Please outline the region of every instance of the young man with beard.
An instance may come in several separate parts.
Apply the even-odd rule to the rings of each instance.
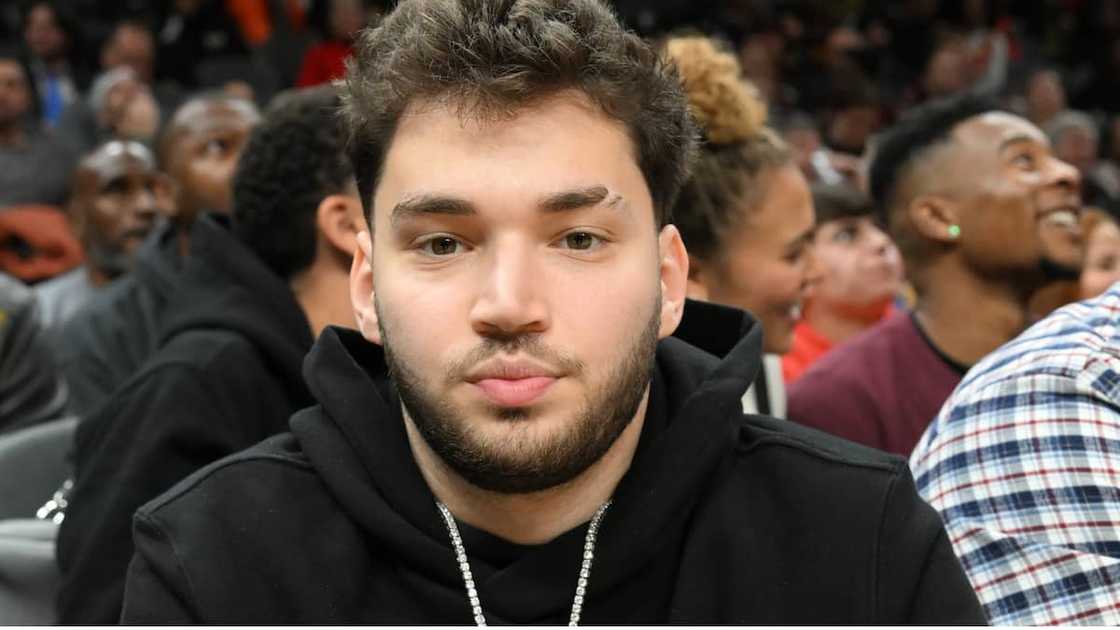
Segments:
[[[232,226],[228,231],[216,215],[200,217],[192,228],[191,254],[177,283],[161,329],[161,346],[149,362],[79,426],[75,442],[75,481],[57,544],[63,579],[59,602],[61,623],[113,623],[119,620],[126,568],[132,553],[130,538],[131,515],[137,508],[200,467],[287,429],[287,416],[312,402],[299,370],[316,334],[328,325],[355,325],[347,290],[350,262],[363,218],[345,145],[345,134],[337,120],[338,95],[329,89],[285,96],[268,113],[248,141],[234,177]]]
[[[141,509],[134,520],[134,555],[122,619],[130,623],[386,623],[390,624],[543,623],[945,623],[983,621],[935,514],[917,499],[904,462],[787,423],[741,414],[741,399],[759,366],[762,333],[750,316],[726,306],[685,303],[688,256],[666,213],[688,172],[697,136],[677,74],[596,0],[415,0],[402,3],[374,30],[363,33],[347,77],[346,111],[351,128],[353,162],[370,229],[360,235],[349,284],[359,331],[325,330],[305,363],[305,378],[319,405],[293,415],[291,431],[200,471]]]
[[[70,221],[86,253],[86,264],[35,287],[43,307],[44,325],[59,327],[89,299],[112,280],[131,270],[137,250],[160,219],[173,213],[173,188],[167,176],[159,171],[152,153],[142,144],[130,141],[111,141],[96,149],[80,162],[73,179],[73,189],[68,207]]]
[[[870,173],[870,191],[903,255],[918,300],[912,313],[896,313],[817,362],[790,388],[789,419],[865,445],[907,456],[969,367],[1023,330],[1028,323],[1030,297],[1057,276],[1076,278],[1081,262],[1079,175],[1073,167],[1055,158],[1045,134],[1025,119],[1001,111],[985,98],[972,95],[929,104],[898,124],[878,142]]]
[[[70,410],[79,417],[95,411],[121,383],[133,375],[158,348],[160,327],[189,246],[190,231],[196,217],[205,212],[230,213],[230,183],[237,160],[253,126],[259,121],[259,113],[251,102],[220,95],[202,95],[189,100],[175,112],[162,134],[158,149],[159,164],[174,182],[174,218],[155,229],[137,252],[134,271],[115,281],[81,308],[59,332],[56,342],[59,364],[70,390]]]

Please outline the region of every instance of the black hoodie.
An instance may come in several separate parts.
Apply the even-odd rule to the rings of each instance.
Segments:
[[[312,402],[300,374],[301,363],[312,343],[311,327],[286,282],[272,272],[213,218],[201,218],[193,226],[191,256],[169,302],[157,354],[79,427],[75,443],[76,482],[58,539],[57,554],[64,576],[59,602],[62,623],[107,624],[119,620],[126,568],[131,555],[130,522],[134,510],[198,468],[285,430],[288,415]]]
[[[690,303],[679,335],[713,354],[674,338],[659,343],[649,409],[633,464],[620,483],[600,529],[582,622],[595,625],[648,623],[823,624],[984,623],[984,615],[952,551],[937,514],[917,497],[905,461],[786,422],[742,415],[739,403],[759,364],[761,333],[748,316],[732,309]],[[352,331],[327,330],[305,362],[305,377],[319,404],[292,417],[291,431],[203,469],[139,510],[133,522],[137,554],[130,568],[123,621],[130,623],[285,624],[289,623],[472,624],[472,616],[460,571],[432,495],[413,460],[380,349]],[[586,524],[540,546],[514,545],[480,530],[460,525],[485,617],[490,624],[566,624],[581,563]]]

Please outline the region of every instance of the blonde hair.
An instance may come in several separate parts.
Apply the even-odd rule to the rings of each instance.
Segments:
[[[700,126],[704,141],[692,177],[683,188],[672,213],[690,254],[702,259],[712,259],[723,251],[723,235],[747,219],[758,200],[764,197],[767,172],[792,162],[792,152],[779,135],[767,126],[767,107],[756,88],[742,76],[742,70],[735,56],[710,38],[697,36],[671,37],[663,46],[664,57],[676,66],[688,98],[690,111]]]

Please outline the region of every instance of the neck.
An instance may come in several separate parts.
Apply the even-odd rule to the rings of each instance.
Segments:
[[[539,492],[524,494],[505,494],[488,491],[472,485],[447,466],[422,437],[405,409],[403,410],[409,444],[422,475],[435,496],[461,521],[517,544],[543,544],[590,520],[598,508],[612,496],[617,485],[630,466],[643,427],[648,399],[648,391],[633,420],[601,459],[568,483]]]
[[[289,283],[295,297],[308,319],[313,334],[317,339],[325,327],[333,325],[355,328],[356,324],[352,308],[347,300],[340,300],[338,296],[347,296],[349,292],[349,275],[341,268],[334,270],[322,269],[323,265],[317,260],[311,268],[294,276]]]
[[[892,300],[888,298],[867,306],[853,306],[829,305],[813,302],[807,305],[805,316],[806,322],[816,331],[834,344],[840,344],[870,327],[883,318],[889,309]]]
[[[971,366],[1000,346],[1018,335],[1026,326],[1029,294],[1009,285],[990,282],[962,269],[930,270],[915,307],[915,312],[925,332],[940,351],[956,362]]]

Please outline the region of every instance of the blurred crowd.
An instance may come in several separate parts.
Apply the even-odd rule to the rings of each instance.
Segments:
[[[59,545],[63,621],[105,623],[119,617],[124,570],[130,551],[127,519],[137,507],[199,466],[285,429],[287,414],[313,402],[299,380],[299,361],[326,326],[353,326],[347,292],[349,261],[364,219],[338,120],[314,115],[325,101],[337,110],[337,96],[327,86],[344,75],[362,28],[392,9],[393,2],[371,0],[32,0],[0,6],[0,437],[53,421],[78,417],[77,473],[69,460],[48,484],[59,491],[38,511],[45,522],[64,523]],[[923,435],[969,371],[1058,307],[1104,294],[1120,278],[1120,0],[615,0],[617,14],[679,66],[693,113],[704,136],[693,178],[685,184],[672,212],[688,251],[688,297],[748,309],[762,323],[764,367],[742,402],[746,411],[786,418],[907,458],[925,462],[932,437]],[[276,316],[264,366],[231,364],[223,374],[230,382],[255,371],[281,374],[254,404],[260,414],[285,423],[261,425],[178,460],[156,449],[139,459],[120,458],[146,428],[110,421],[174,411],[188,398],[166,368],[200,361],[207,344],[183,345],[184,332],[228,328]],[[234,422],[246,402],[222,400],[205,378],[190,390]],[[25,497],[0,510],[0,520],[51,497],[35,485],[5,491]],[[952,183],[951,202],[910,211],[936,186]],[[981,150],[1022,144],[1026,150],[998,165]],[[961,151],[950,160],[937,151],[950,134],[964,138]],[[1015,220],[991,219],[986,209],[1034,214]],[[1020,186],[1007,169],[1029,169],[1037,178]],[[87,509],[67,510],[75,486]]]

